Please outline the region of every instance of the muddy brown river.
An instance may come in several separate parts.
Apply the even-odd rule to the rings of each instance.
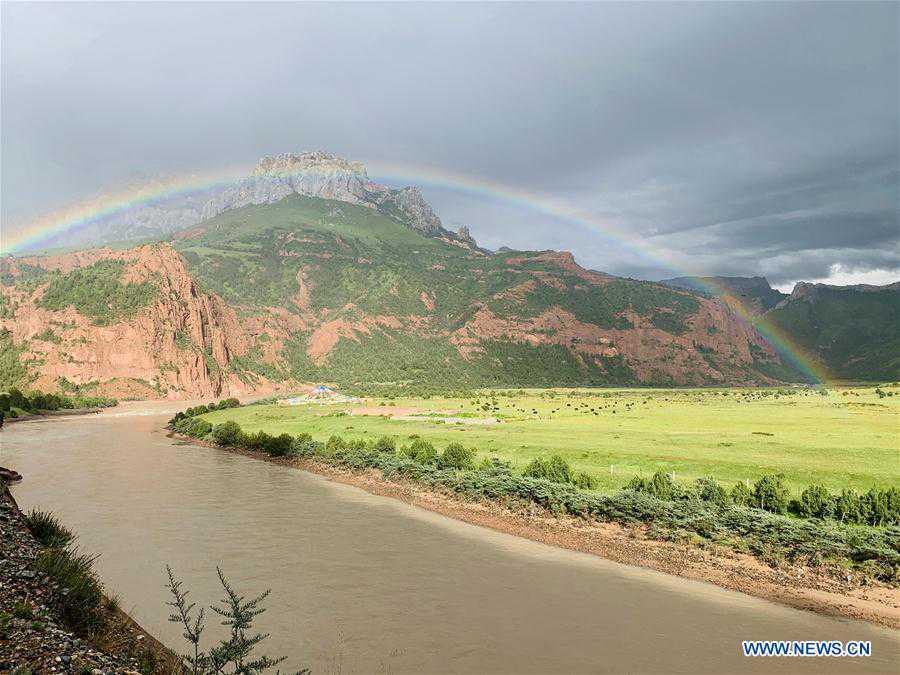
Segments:
[[[167,622],[164,564],[171,564],[197,601],[209,603],[218,599],[216,564],[247,594],[273,589],[258,627],[271,634],[265,652],[289,656],[284,667],[311,667],[314,672],[473,673],[730,672],[898,672],[899,633],[864,623],[833,619],[780,606],[723,589],[540,544],[460,522],[300,471],[216,450],[179,444],[165,436],[163,406],[146,416],[133,404],[100,415],[18,422],[1,431],[2,463],[26,477],[12,489],[21,507],[50,509],[77,532],[82,549],[100,554],[97,566],[106,586],[143,626],[173,647],[181,647],[179,629]],[[872,640],[872,658],[746,658],[741,655],[742,639]],[[185,406],[169,404],[168,412]]]

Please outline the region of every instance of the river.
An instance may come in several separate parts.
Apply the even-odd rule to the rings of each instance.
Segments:
[[[272,588],[258,627],[271,634],[264,652],[290,657],[283,666],[313,668],[314,672],[470,672],[487,673],[674,672],[896,672],[900,651],[898,633],[865,623],[833,619],[792,609],[719,588],[552,547],[467,524],[305,472],[213,449],[185,445],[166,437],[162,427],[174,404],[141,416],[135,403],[99,415],[22,421],[1,431],[2,463],[25,476],[12,490],[23,509],[35,507],[55,511],[78,535],[81,548],[101,555],[96,565],[107,587],[143,626],[172,647],[182,647],[179,628],[167,622],[164,564],[170,564],[198,602],[209,604],[219,598],[215,568],[219,564],[235,586],[248,595]],[[744,639],[785,639],[872,640],[872,658],[747,659],[739,652]]]

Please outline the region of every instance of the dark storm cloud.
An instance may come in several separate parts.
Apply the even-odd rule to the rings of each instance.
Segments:
[[[835,264],[847,270],[898,269],[898,7],[895,3],[537,4],[327,4],[2,4],[2,172],[4,225],[142,176],[255,161],[260,154],[322,147],[361,160],[431,166],[506,183],[571,205],[647,243],[656,253],[647,256],[578,226],[560,222],[533,210],[434,187],[425,190],[446,222],[464,222],[488,245],[571,248],[587,265],[633,276],[666,276],[675,271],[734,274],[766,273],[779,283],[812,275],[824,277]]]

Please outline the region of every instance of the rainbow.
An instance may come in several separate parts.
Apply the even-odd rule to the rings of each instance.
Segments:
[[[456,173],[433,167],[374,162],[369,164],[371,178],[397,184],[414,184],[454,191],[527,209],[579,227],[639,254],[655,265],[660,265],[672,271],[673,276],[702,276],[668,251],[611,223],[557,200],[533,192],[480,177]],[[164,202],[172,199],[226,188],[245,180],[251,172],[247,166],[235,166],[222,170],[201,174],[193,173],[169,178],[78,203],[36,219],[0,241],[0,255],[20,254],[64,237],[105,219],[137,208]],[[724,298],[742,320],[753,326],[778,353],[813,383],[823,383],[833,379],[828,372],[778,327],[749,311],[741,300],[730,295],[727,288],[708,280],[702,280],[698,285],[702,291]]]

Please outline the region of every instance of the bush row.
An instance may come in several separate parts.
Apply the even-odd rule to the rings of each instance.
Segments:
[[[169,426],[172,427],[179,421],[185,418],[190,418],[210,412],[231,408],[235,408],[241,405],[238,399],[234,398],[220,400],[218,403],[212,402],[206,405],[201,405],[189,408],[184,411],[177,412],[174,417],[169,420]]]
[[[61,394],[44,393],[37,391],[32,391],[26,394],[14,386],[4,393],[0,393],[0,413],[5,413],[10,417],[14,417],[14,408],[32,412],[95,407],[111,407],[117,405],[117,400],[109,397],[97,396],[76,395],[72,396]]]
[[[900,579],[900,527],[875,528],[842,522],[797,519],[754,506],[752,501],[737,503],[714,481],[703,479],[689,492],[659,474],[639,485],[637,481],[628,488],[610,496],[579,488],[579,479],[560,457],[530,464],[523,475],[514,473],[509,463],[494,458],[475,463],[475,451],[453,442],[440,452],[424,439],[413,437],[409,443],[398,448],[394,439],[386,436],[372,442],[333,436],[325,443],[315,441],[309,434],[272,436],[263,432],[247,434],[232,420],[213,427],[203,419],[175,422],[195,437],[207,437],[221,445],[258,450],[274,456],[310,457],[356,469],[378,468],[386,478],[408,478],[434,489],[476,498],[537,504],[559,514],[569,514],[585,518],[623,523],[644,523],[666,532],[688,531],[706,539],[744,548],[763,559],[786,558],[817,562],[827,559],[848,561],[885,580]]]
[[[804,489],[799,499],[792,498],[782,475],[763,475],[750,487],[741,481],[728,492],[712,478],[699,478],[692,487],[675,483],[670,474],[659,470],[651,478],[635,477],[626,488],[665,500],[681,500],[698,499],[719,504],[730,504],[755,508],[777,514],[790,514],[806,518],[833,519],[843,523],[878,526],[900,525],[900,488],[894,487],[883,489],[873,488],[861,495],[851,489],[845,489],[836,496],[820,485],[812,485]]]

